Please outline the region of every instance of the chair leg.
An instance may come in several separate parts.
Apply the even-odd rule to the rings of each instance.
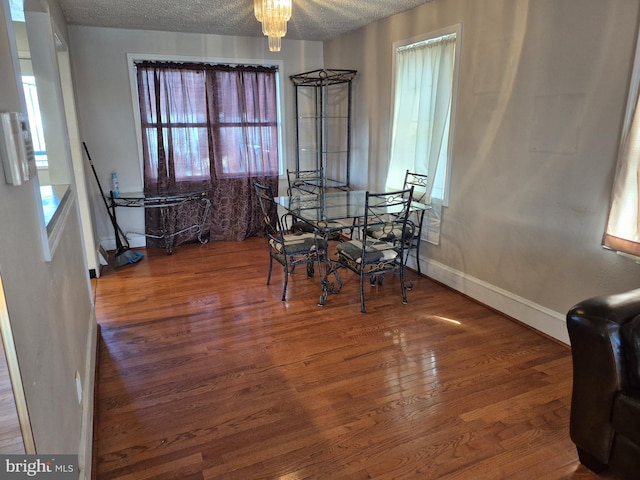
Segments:
[[[267,282],[267,286],[268,284],[269,286],[271,277],[273,265],[273,258],[274,257],[270,256],[269,268]]]
[[[404,275],[404,268],[403,266],[400,270],[400,279],[402,295],[403,300],[403,304],[407,304],[408,302],[406,293],[407,289],[405,282]]]
[[[286,292],[288,281],[289,271],[287,266],[285,264],[284,269],[284,283],[282,299],[280,300],[285,301],[286,299]]]
[[[360,274],[360,291],[361,309],[361,313],[366,313],[365,307],[364,294],[364,276],[362,272]]]
[[[314,263],[312,262],[308,262],[307,265],[307,276],[310,278],[314,277],[315,273]]]

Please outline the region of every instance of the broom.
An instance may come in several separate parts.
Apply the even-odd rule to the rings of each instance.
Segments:
[[[117,223],[115,215],[115,211],[112,213],[108,204],[92,160],[85,142],[82,143],[98,186],[100,194],[114,229],[116,246],[115,257],[115,266],[117,268],[129,264],[134,264],[142,260],[143,254],[131,250],[126,236],[122,231]],[[112,204],[113,204],[113,192],[110,192]],[[122,240],[124,237],[124,243]]]

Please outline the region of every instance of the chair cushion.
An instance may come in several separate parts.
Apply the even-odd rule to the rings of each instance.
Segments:
[[[398,255],[396,251],[392,249],[392,245],[385,242],[367,240],[366,244],[365,253],[364,264],[376,263],[382,261],[390,261],[395,259]],[[362,263],[362,253],[363,245],[360,240],[352,240],[339,244],[337,247],[338,252],[348,258],[357,263]]]
[[[315,229],[314,230],[314,226],[306,222],[302,221],[294,221],[292,225],[291,230],[292,232],[296,232],[313,233]]]
[[[326,222],[320,221],[316,223],[318,229],[325,229],[329,231],[337,231],[349,228],[351,228],[339,222],[335,221],[330,221]],[[313,225],[303,221],[298,220],[293,222],[291,230],[293,232],[298,232],[313,233],[317,228]]]
[[[304,253],[316,250],[316,245],[321,249],[326,249],[326,241],[320,238],[316,238],[315,234],[309,233],[301,233],[297,234],[288,234],[283,236],[284,242],[284,247],[288,255]],[[282,253],[282,243],[276,241],[271,238],[270,243],[273,248],[280,253]]]
[[[317,224],[318,228],[322,229],[331,230],[342,230],[351,227],[337,221],[318,221]]]
[[[621,334],[623,346],[623,350],[625,353],[625,359],[628,374],[629,384],[630,388],[640,389],[640,314],[622,326],[621,330]]]

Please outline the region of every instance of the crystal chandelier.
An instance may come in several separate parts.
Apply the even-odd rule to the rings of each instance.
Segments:
[[[292,6],[292,0],[254,0],[254,13],[256,18],[262,25],[262,31],[264,35],[268,37],[269,46],[269,50],[273,52],[278,52],[281,48],[281,38],[285,36],[287,32],[287,21],[291,18]]]

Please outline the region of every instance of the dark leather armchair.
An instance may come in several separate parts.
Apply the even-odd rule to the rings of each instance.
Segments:
[[[570,435],[577,448],[581,463],[597,473],[607,469],[624,479],[640,479],[640,288],[625,293],[595,297],[581,302],[572,308],[567,315],[567,327],[571,342],[573,362],[573,385],[570,422]]]

